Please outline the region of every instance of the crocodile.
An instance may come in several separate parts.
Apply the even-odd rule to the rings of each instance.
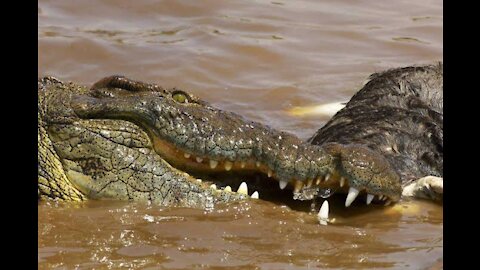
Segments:
[[[72,200],[103,199],[147,201],[166,206],[179,206],[207,208],[222,203],[258,198],[260,194],[289,192],[295,199],[312,200],[325,190],[333,190],[337,193],[346,194],[345,207],[350,206],[355,199],[362,197],[367,204],[388,204],[398,202],[404,196],[425,197],[443,201],[443,64],[396,68],[371,75],[369,80],[331,120],[306,141],[292,134],[274,129],[264,124],[248,120],[237,114],[218,109],[188,92],[175,88],[168,89],[156,84],[145,83],[120,76],[106,77],[88,87],[50,77],[38,78],[38,199]],[[248,181],[261,178],[259,185]]]

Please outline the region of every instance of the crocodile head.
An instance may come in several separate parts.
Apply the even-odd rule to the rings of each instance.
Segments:
[[[366,197],[366,203],[399,201],[401,191],[400,176],[381,155],[360,145],[332,143],[321,145],[313,145],[287,133],[275,130],[265,125],[247,120],[236,114],[219,110],[189,93],[176,89],[165,89],[157,85],[133,81],[124,77],[112,76],[99,81],[89,89],[72,83],[65,83],[50,77],[40,79],[38,84],[39,108],[39,196],[68,199],[107,198],[133,200],[148,200],[167,205],[181,205],[203,207],[220,202],[234,201],[269,193],[283,193],[291,189],[296,199],[313,199],[321,190],[334,189],[338,193],[348,193],[345,205],[349,206],[358,195]],[[237,179],[243,179],[252,187],[259,189],[256,195]],[[253,175],[265,175],[260,182],[255,183]]]

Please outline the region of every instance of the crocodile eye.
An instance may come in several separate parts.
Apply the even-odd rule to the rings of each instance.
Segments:
[[[172,98],[176,101],[180,103],[188,103],[188,99],[186,94],[181,92],[175,92],[172,94]]]

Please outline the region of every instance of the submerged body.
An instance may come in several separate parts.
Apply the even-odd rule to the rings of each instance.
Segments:
[[[443,108],[443,71],[441,65],[398,69],[374,75],[369,83],[353,97],[350,102],[307,142],[302,141],[294,135],[278,131],[262,124],[246,120],[238,115],[213,108],[207,103],[183,91],[175,89],[168,90],[156,85],[138,82],[117,76],[108,77],[96,83],[91,89],[51,78],[40,79],[38,84],[39,104],[39,197],[81,200],[88,198],[106,198],[132,200],[148,200],[165,205],[179,205],[197,207],[209,207],[218,202],[228,202],[257,196],[242,183],[235,192],[221,180],[212,180],[209,176],[227,172],[232,174],[248,172],[265,174],[278,181],[278,189],[292,188],[299,199],[312,199],[321,188],[334,188],[347,193],[346,206],[350,205],[359,194],[367,196],[367,203],[398,201],[405,186],[415,179],[429,175],[442,176],[443,152]],[[203,181],[192,175],[209,175]]]

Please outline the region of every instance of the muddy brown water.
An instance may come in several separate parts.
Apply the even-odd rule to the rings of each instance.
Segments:
[[[329,119],[326,115],[292,115],[287,112],[293,108],[348,100],[360,87],[369,74],[388,68],[443,60],[443,1],[230,1],[86,1],[38,1],[39,28],[38,33],[38,76],[53,75],[61,79],[90,85],[103,76],[121,74],[136,79],[184,89],[222,109],[229,110],[307,139]],[[219,206],[212,210],[165,208],[141,203],[102,201],[91,201],[83,203],[38,203],[38,265],[40,269],[347,269],[438,269],[442,267],[443,247],[443,207],[429,202],[406,200],[392,207],[365,206],[359,200],[346,210],[342,205],[344,197],[331,198],[331,215],[337,222],[326,226],[319,225],[307,204],[289,205],[258,200]]]

